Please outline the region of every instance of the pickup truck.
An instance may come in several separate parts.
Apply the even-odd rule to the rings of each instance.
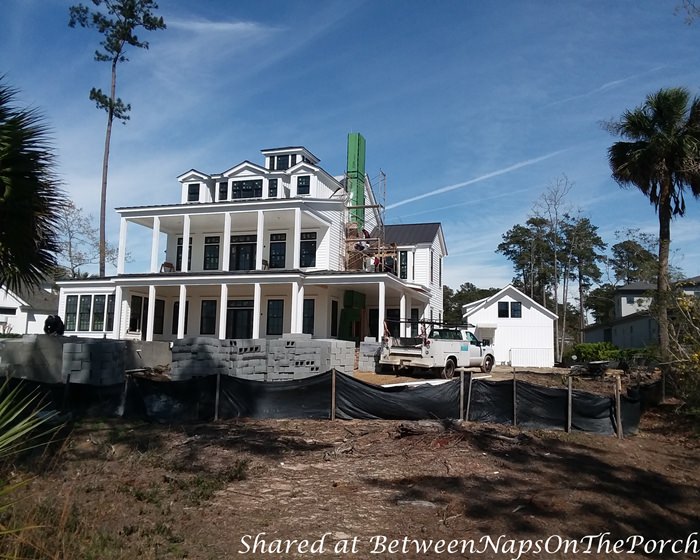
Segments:
[[[433,327],[427,337],[395,338],[388,337],[383,340],[379,363],[383,366],[391,366],[395,369],[413,368],[431,370],[446,379],[452,378],[457,367],[477,367],[486,373],[490,372],[494,364],[494,352],[492,347],[479,341],[473,333],[464,328],[441,328]]]

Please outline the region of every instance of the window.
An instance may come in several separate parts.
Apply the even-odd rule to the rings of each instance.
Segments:
[[[440,287],[442,284],[442,258],[438,257],[438,283]]]
[[[338,326],[339,306],[339,302],[336,300],[331,300],[331,326],[330,331],[332,337],[338,337]]]
[[[115,299],[115,295],[109,295],[107,299],[106,322],[106,330],[111,332],[114,328],[114,319]]]
[[[204,252],[203,270],[218,270],[219,266],[219,260],[220,238],[219,236],[213,236],[211,237],[205,237]]]
[[[314,267],[316,263],[317,232],[301,232],[300,253],[300,267]]]
[[[408,277],[407,271],[408,251],[399,251],[399,270],[401,279],[407,279]]]
[[[219,201],[223,201],[228,200],[228,183],[226,182],[220,182],[219,185],[219,190],[218,197]]]
[[[633,304],[635,303],[635,299],[634,296],[626,296],[626,303],[629,304]]]
[[[164,300],[156,299],[155,304],[153,332],[156,334],[162,335],[164,332],[164,326],[165,302]]]
[[[434,277],[434,252],[431,248],[430,255],[430,282],[434,282],[435,278]]]
[[[419,317],[419,308],[411,308],[410,316],[411,324],[411,331],[410,336],[414,337],[418,337]]]
[[[231,237],[229,271],[248,270],[255,270],[257,243],[257,235],[236,235]]]
[[[510,303],[510,314],[511,318],[521,318],[522,316],[522,303],[520,302],[514,301]]]
[[[188,185],[188,189],[187,202],[198,202],[200,197],[200,183],[193,183]]]
[[[310,176],[306,176],[301,176],[297,177],[297,195],[310,195]]]
[[[92,296],[88,295],[84,295],[80,297],[78,313],[78,331],[90,331],[90,320],[92,300]]]
[[[173,335],[177,335],[178,331],[179,321],[179,303],[177,300],[173,305],[172,333]],[[188,314],[189,302],[186,302],[185,307],[184,332],[184,334],[187,334]]]
[[[78,303],[78,295],[72,295],[66,297],[65,322],[65,330],[72,331],[76,330],[77,309]]]
[[[200,334],[207,335],[215,334],[216,330],[216,316],[217,304],[216,300],[202,300],[201,305]]]
[[[183,238],[178,238],[177,244],[176,257],[176,270],[182,271],[182,262],[183,242]],[[191,270],[192,243],[192,239],[190,236],[189,241],[189,247],[188,256],[187,271]]]
[[[16,308],[8,307],[0,307],[0,315],[16,315],[17,310]]]
[[[136,332],[140,332],[142,327],[142,315],[144,298],[140,296],[134,295],[131,298],[131,307],[129,325],[129,331]]]
[[[106,295],[94,295],[93,307],[92,330],[95,331],[102,331],[104,328],[104,319],[105,305]]]
[[[262,196],[262,179],[254,180],[237,181],[232,183],[232,199],[261,198]]]
[[[289,155],[281,155],[277,156],[273,156],[274,163],[273,165],[273,169],[280,170],[286,170],[290,167],[289,160]]]
[[[269,179],[268,184],[268,196],[271,198],[277,198],[278,194],[278,179]]]
[[[302,333],[314,335],[314,319],[315,299],[304,299],[303,305],[302,328]]]
[[[281,335],[283,331],[283,317],[284,301],[279,299],[268,300],[267,315],[267,322],[266,335]]]
[[[269,268],[274,269],[285,269],[286,251],[286,234],[282,233],[270,234],[270,249]]]
[[[509,302],[498,302],[498,317],[501,318],[505,318],[509,317]]]

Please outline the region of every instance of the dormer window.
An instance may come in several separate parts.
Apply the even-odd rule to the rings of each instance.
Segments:
[[[269,179],[268,186],[268,196],[271,198],[277,198],[278,194],[278,180],[276,179]]]
[[[262,180],[260,179],[256,180],[237,181],[232,183],[232,199],[251,198],[262,198]]]
[[[273,162],[272,169],[277,170],[285,170],[289,169],[290,165],[290,155],[280,155],[278,156],[273,156]]]
[[[297,195],[310,195],[310,176],[306,175],[307,176],[301,176],[297,177]]]
[[[187,202],[198,202],[200,198],[200,183],[193,183],[188,185],[188,189]]]
[[[218,199],[219,201],[223,201],[228,200],[228,183],[226,182],[220,182],[218,186],[219,190],[218,195]]]

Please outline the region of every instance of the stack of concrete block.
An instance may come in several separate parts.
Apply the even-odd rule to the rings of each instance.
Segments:
[[[318,344],[321,351],[320,362],[320,367],[322,372],[328,371],[334,369],[349,375],[353,375],[355,356],[355,344],[351,341],[347,341],[331,339],[315,339],[314,343]]]
[[[230,368],[230,350],[229,341],[219,339],[211,337],[189,337],[174,341],[172,351],[171,376],[172,380],[184,380],[194,377],[206,376],[216,374],[229,374]]]
[[[126,347],[125,341],[100,339],[80,339],[79,341],[63,343],[62,364],[62,382],[105,386],[123,383],[125,374],[125,363],[124,359]]]
[[[62,347],[67,338],[54,336],[40,335],[26,335],[20,338],[0,339],[0,375],[36,381],[46,383],[62,383]]]
[[[229,365],[230,363],[229,375],[242,378],[263,381],[267,380],[268,363],[267,356],[267,341],[264,339],[231,339],[223,342],[229,345]]]
[[[373,337],[366,337],[360,344],[358,370],[365,372],[379,372],[379,360],[381,352],[381,344],[376,341]]]
[[[268,381],[275,381],[301,379],[322,373],[320,364],[321,352],[320,346],[312,339],[311,335],[301,334],[285,334],[282,339],[268,341]]]

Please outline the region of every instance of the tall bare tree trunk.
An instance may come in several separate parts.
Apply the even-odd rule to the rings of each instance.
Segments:
[[[111,135],[114,113],[114,109],[116,85],[116,67],[118,59],[114,58],[112,62],[111,83],[110,96],[108,112],[108,118],[105,141],[103,160],[102,174],[99,233],[99,277],[103,278],[106,274],[106,213],[107,191],[107,183]]]

